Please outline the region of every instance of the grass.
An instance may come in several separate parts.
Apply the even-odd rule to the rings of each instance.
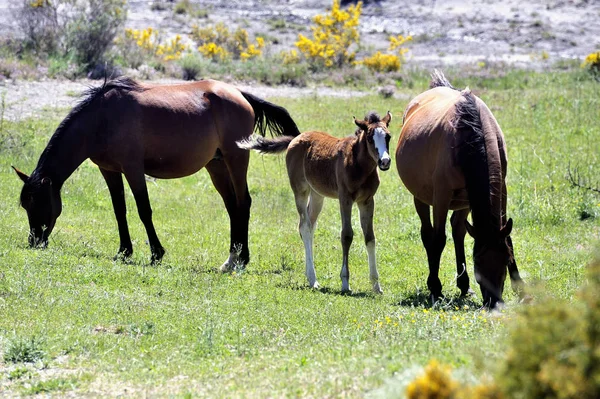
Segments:
[[[399,397],[409,378],[432,358],[454,365],[468,380],[496,369],[506,348],[506,327],[518,306],[516,296],[506,287],[507,308],[502,317],[480,310],[481,296],[462,301],[454,284],[454,255],[450,232],[440,271],[447,302],[432,309],[427,298],[427,264],[412,200],[393,169],[381,174],[381,186],[376,196],[375,227],[379,268],[384,296],[371,295],[366,256],[356,208],[353,215],[355,238],[350,255],[352,295],[339,295],[341,258],[339,209],[336,201],[327,200],[315,236],[316,271],[323,290],[308,290],[304,275],[304,250],[297,232],[297,217],[282,157],[252,155],[248,184],[253,200],[250,234],[251,263],[245,271],[224,275],[215,271],[227,255],[228,221],[224,207],[205,170],[184,179],[148,183],[155,224],[167,254],[160,266],[149,266],[149,247],[131,195],[127,189],[129,223],[135,251],[131,262],[112,261],[118,246],[118,234],[107,189],[96,167],[87,160],[63,186],[63,211],[46,250],[27,249],[27,217],[17,203],[21,184],[9,165],[31,172],[50,135],[67,111],[58,109],[52,117],[3,123],[0,165],[0,349],[4,363],[0,365],[0,385],[10,395],[57,391],[108,396],[280,397],[285,396]],[[487,102],[504,130],[508,148],[509,215],[515,220],[513,239],[520,270],[533,293],[540,289],[554,298],[569,300],[584,279],[584,269],[600,236],[600,197],[589,191],[570,187],[566,175],[569,163],[598,172],[600,143],[597,84],[577,73],[551,73],[513,72],[497,78],[459,77],[446,73],[457,87],[468,85]],[[372,109],[393,112],[391,147],[397,142],[405,100],[375,96],[340,99],[323,97],[269,99],[288,108],[301,130],[320,129],[342,137],[353,132],[352,114],[359,116]],[[29,340],[33,335],[44,342],[45,365],[29,373],[14,371],[24,366],[5,360],[14,340]],[[412,88],[396,89],[411,97],[424,90],[425,76],[414,74]],[[593,216],[580,221],[582,206]],[[468,267],[475,290],[471,258]],[[472,239],[465,244],[471,253]]]

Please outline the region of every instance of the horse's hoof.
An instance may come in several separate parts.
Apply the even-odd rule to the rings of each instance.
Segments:
[[[461,297],[477,296],[474,290],[469,287],[467,290],[461,290]]]
[[[120,249],[116,255],[113,258],[114,261],[123,261],[127,260],[132,256],[133,252],[131,249],[127,249],[123,250]]]
[[[316,281],[315,282],[311,284],[310,282],[309,285],[312,290],[313,289],[317,290],[321,288],[320,284]]]
[[[383,291],[380,286],[379,283],[377,283],[373,286],[373,290],[375,294],[383,294]]]
[[[158,248],[152,251],[151,262],[152,265],[156,265],[160,263],[166,251],[161,247],[162,248]]]

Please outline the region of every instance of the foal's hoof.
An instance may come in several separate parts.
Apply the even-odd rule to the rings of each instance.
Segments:
[[[312,283],[309,282],[309,286],[312,290],[313,289],[317,290],[321,288],[320,284],[316,281]]]
[[[373,285],[373,292],[376,294],[383,294],[383,291],[381,287],[380,286],[379,282],[378,282]]]
[[[445,297],[440,293],[438,294],[431,294],[431,296],[430,297],[432,306],[436,304],[439,300],[443,299]]]

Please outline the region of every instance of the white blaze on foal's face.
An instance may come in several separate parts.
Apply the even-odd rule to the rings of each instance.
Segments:
[[[378,165],[381,170],[388,170],[391,164],[391,159],[389,153],[388,144],[389,146],[390,135],[381,127],[376,127],[373,132],[373,139],[374,145],[378,155]]]

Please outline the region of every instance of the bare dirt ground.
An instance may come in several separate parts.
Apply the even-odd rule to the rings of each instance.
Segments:
[[[565,59],[581,59],[589,53],[600,49],[600,0],[594,0],[421,0],[382,0],[366,1],[361,19],[361,46],[359,56],[386,49],[388,35],[409,34],[414,37],[406,63],[408,67],[430,68],[479,63],[504,63],[514,67],[537,68]],[[138,28],[155,27],[166,37],[179,33],[189,33],[192,24],[207,25],[224,21],[230,28],[243,27],[253,35],[258,34],[277,40],[270,51],[275,52],[291,48],[299,33],[309,35],[312,16],[323,12],[332,3],[328,0],[211,0],[193,1],[199,9],[206,11],[206,18],[175,15],[172,9],[173,2],[163,1],[169,6],[163,10],[152,10],[153,1],[129,1],[128,27]],[[37,110],[49,107],[70,107],[77,101],[76,94],[95,81],[43,81],[39,82],[3,81],[0,85],[0,94],[5,96],[4,118],[16,119],[30,116]],[[264,97],[320,95],[361,95],[361,93],[343,90],[304,88],[270,88],[252,87],[253,92]],[[15,25],[12,9],[21,2],[10,0],[0,0],[0,36],[16,35],[18,31]]]

